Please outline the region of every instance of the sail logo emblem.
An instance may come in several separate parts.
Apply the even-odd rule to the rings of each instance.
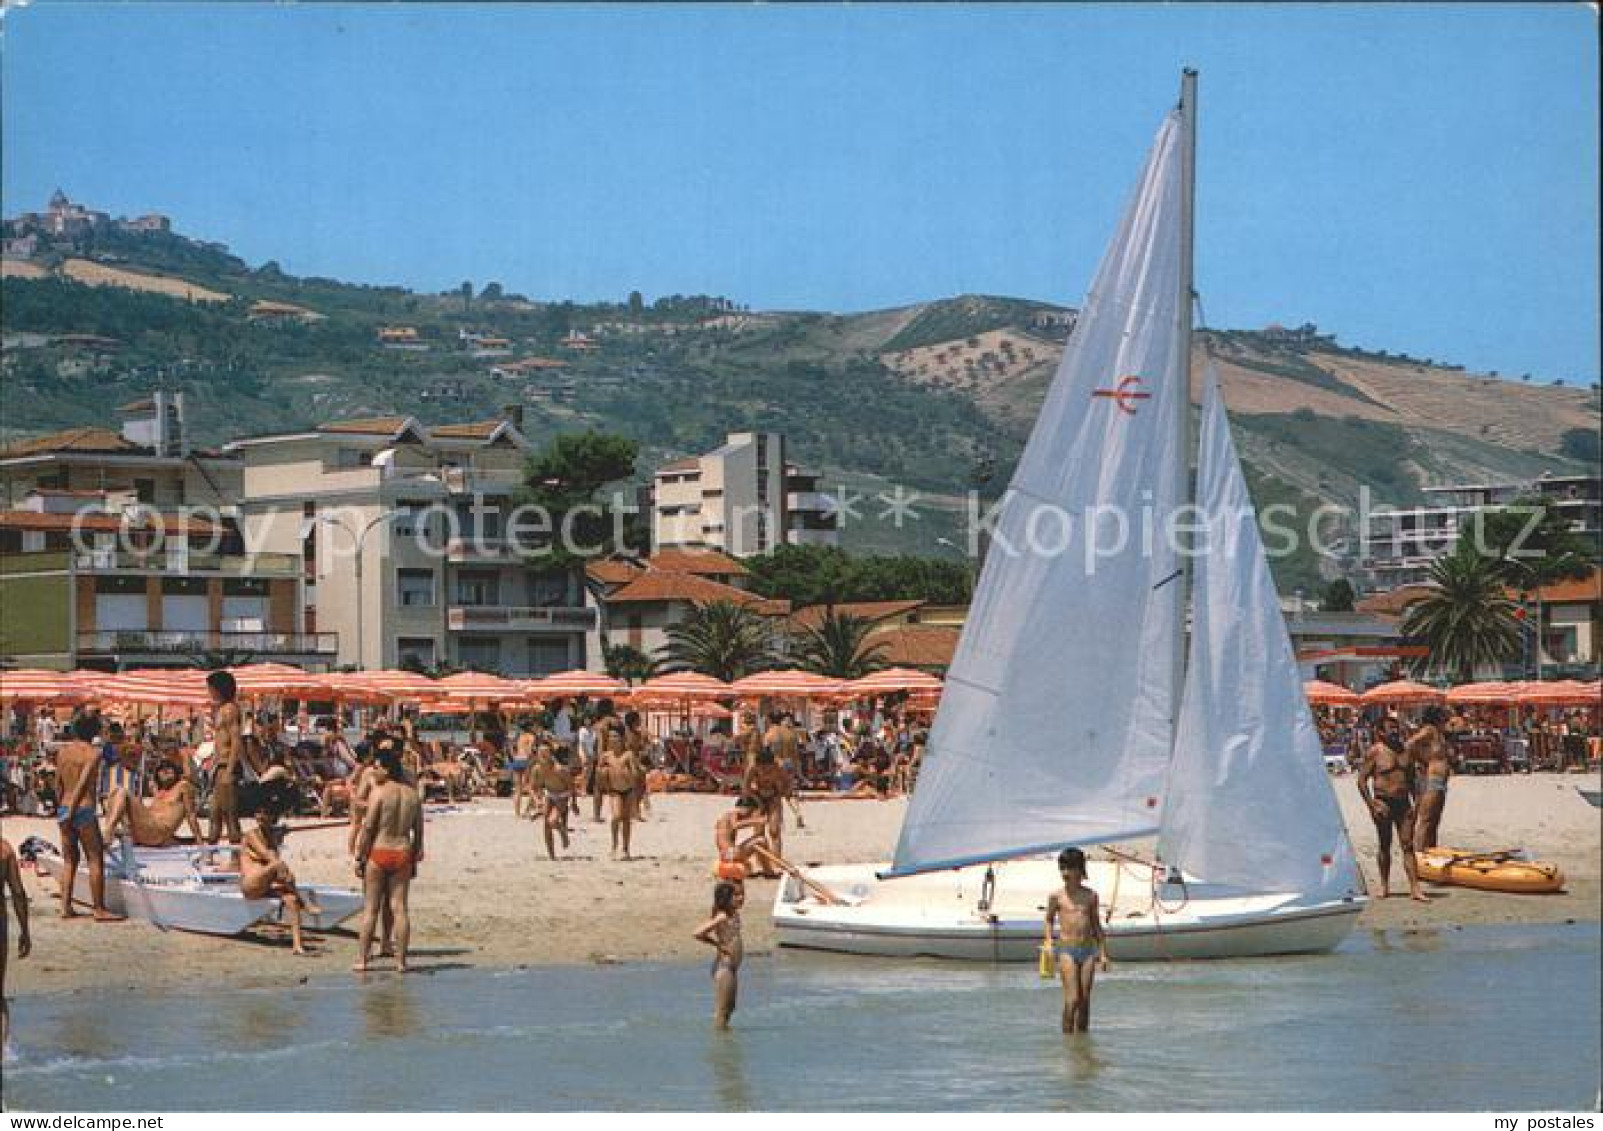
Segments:
[[[1120,377],[1117,385],[1111,389],[1096,389],[1090,394],[1094,398],[1111,399],[1120,411],[1132,416],[1137,415],[1137,408],[1130,403],[1151,398],[1152,394],[1138,391],[1143,382],[1141,377],[1133,375]]]

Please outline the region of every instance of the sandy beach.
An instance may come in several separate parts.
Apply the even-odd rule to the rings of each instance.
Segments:
[[[507,800],[484,801],[430,818],[427,834],[428,857],[413,890],[415,960],[420,969],[677,960],[702,956],[689,934],[709,909],[712,823],[729,799],[694,795],[656,796],[650,819],[635,832],[636,861],[610,862],[606,828],[585,817],[576,824],[573,859],[547,862],[535,823],[513,820]],[[1600,816],[1575,788],[1599,789],[1598,775],[1533,775],[1455,779],[1443,826],[1443,844],[1484,850],[1519,846],[1564,868],[1566,892],[1543,896],[1512,896],[1454,888],[1432,889],[1437,898],[1426,907],[1399,897],[1370,904],[1360,928],[1420,929],[1509,922],[1599,921]],[[34,956],[10,965],[7,988],[12,996],[120,988],[158,989],[192,985],[263,987],[347,974],[355,955],[354,937],[343,931],[320,938],[314,958],[294,959],[285,936],[266,930],[231,940],[169,932],[141,923],[98,924],[57,919],[54,886],[31,872],[24,873],[33,903]],[[787,830],[786,855],[798,863],[888,860],[901,822],[904,802],[828,800],[805,804],[806,830]],[[341,829],[320,828],[292,835],[286,856],[304,880],[355,886]],[[1374,835],[1350,777],[1334,783],[1368,881],[1375,886]],[[745,932],[749,953],[760,954],[774,945],[767,912],[776,884],[756,879],[749,886]],[[33,834],[56,840],[52,822],[7,817],[3,833],[14,845]],[[1402,888],[1401,867],[1394,867],[1393,890]]]

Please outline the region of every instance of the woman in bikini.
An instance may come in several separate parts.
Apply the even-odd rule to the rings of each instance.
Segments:
[[[718,1030],[727,1030],[736,1005],[739,969],[743,959],[743,941],[741,931],[740,911],[744,903],[744,885],[728,881],[718,883],[714,889],[712,918],[696,930],[693,937],[698,941],[714,947],[716,951],[711,967],[715,996],[714,1025]]]
[[[162,762],[155,770],[156,792],[148,802],[126,789],[117,789],[109,797],[105,839],[111,840],[125,823],[135,845],[141,847],[167,847],[175,842],[177,832],[187,822],[194,841],[198,844],[204,839],[200,829],[193,785],[183,778],[177,766],[170,762]]]
[[[279,855],[279,836],[276,826],[279,812],[264,800],[257,813],[258,826],[244,836],[241,857],[241,892],[248,899],[279,898],[289,916],[293,955],[308,956],[302,933],[302,911],[316,914],[321,910],[298,891],[293,873]]]
[[[1096,891],[1085,885],[1086,861],[1083,850],[1068,847],[1059,855],[1059,867],[1064,883],[1062,888],[1052,893],[1046,905],[1044,948],[1050,950],[1063,987],[1064,1004],[1061,1024],[1063,1033],[1084,1032],[1088,1029],[1092,988],[1097,967],[1108,968],[1105,940]]]

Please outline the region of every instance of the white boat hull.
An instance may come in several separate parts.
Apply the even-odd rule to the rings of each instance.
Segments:
[[[848,865],[809,869],[807,876],[847,901],[834,906],[806,892],[794,878],[781,885],[772,914],[780,946],[899,958],[930,957],[999,962],[1036,962],[1042,940],[1045,899],[1061,882],[1053,859],[996,863],[988,910],[982,908],[985,865],[887,881],[876,878],[886,865]],[[1092,861],[1087,883],[1098,891],[1104,910],[1109,957],[1116,961],[1232,958],[1327,952],[1346,938],[1365,903],[1363,896],[1335,898],[1282,893],[1250,893],[1194,882],[1153,884],[1152,869],[1139,863]]]
[[[278,898],[247,899],[240,890],[238,872],[224,869],[208,870],[196,867],[197,849],[137,849],[137,875],[130,875],[115,847],[108,853],[105,882],[105,900],[108,910],[134,920],[150,922],[161,928],[232,937],[260,923],[288,923],[282,904]],[[300,885],[302,891],[319,906],[319,913],[303,915],[303,926],[310,930],[329,930],[360,912],[364,901],[360,892],[318,885]],[[64,862],[59,855],[45,855],[38,858],[38,870],[60,886],[64,876]],[[90,897],[88,869],[81,861],[74,887],[74,901],[88,908]],[[227,857],[226,849],[216,855]]]

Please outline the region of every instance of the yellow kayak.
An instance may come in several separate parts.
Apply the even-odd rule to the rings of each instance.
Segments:
[[[1434,883],[1509,893],[1531,894],[1557,892],[1563,889],[1564,877],[1558,866],[1526,859],[1519,849],[1480,853],[1457,849],[1438,847],[1419,852],[1416,856],[1420,879]]]

